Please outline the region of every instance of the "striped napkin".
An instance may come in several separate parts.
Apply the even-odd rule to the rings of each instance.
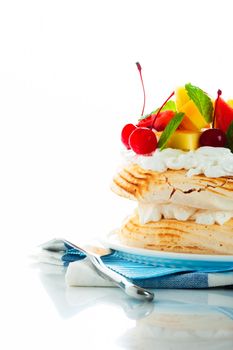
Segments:
[[[121,251],[113,250],[110,254],[102,257],[102,261],[112,270],[124,276],[139,286],[146,288],[191,289],[200,288],[223,287],[233,288],[233,264],[229,266],[209,266],[199,267],[195,269],[187,265],[183,267],[179,264],[173,266],[144,256],[126,253]],[[89,261],[83,253],[64,244],[63,241],[54,239],[42,245],[39,257],[40,262],[44,262],[57,265],[62,265],[66,267],[66,284],[72,286],[113,286],[112,284],[101,277],[93,270]]]

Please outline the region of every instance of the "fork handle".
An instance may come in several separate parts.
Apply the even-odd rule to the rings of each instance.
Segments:
[[[99,275],[104,278],[112,282],[119,287],[124,290],[125,293],[131,297],[141,300],[148,301],[152,301],[154,297],[154,293],[150,292],[147,290],[134,284],[128,280],[128,279],[116,272],[107,267],[98,256],[93,256],[95,255],[88,254],[87,256],[90,260],[91,261],[94,268]]]

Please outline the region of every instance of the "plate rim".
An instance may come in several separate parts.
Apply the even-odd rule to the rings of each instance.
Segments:
[[[109,231],[106,235],[101,237],[101,243],[108,248],[117,250],[125,252],[131,254],[135,254],[148,257],[162,258],[166,259],[192,261],[227,262],[233,262],[233,255],[219,255],[199,254],[183,253],[171,252],[159,251],[136,247],[127,246],[120,242],[117,236],[117,229]]]

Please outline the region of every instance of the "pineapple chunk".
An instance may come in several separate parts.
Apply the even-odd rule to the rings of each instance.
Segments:
[[[182,128],[188,130],[196,131],[208,127],[208,124],[204,118],[199,111],[195,104],[189,97],[185,88],[186,87],[181,87],[177,89],[175,94],[176,98],[176,107],[178,112],[182,112],[185,113],[185,117],[181,125]]]
[[[167,144],[167,147],[185,150],[185,151],[198,149],[199,145],[199,140],[201,133],[200,131],[194,131],[180,130],[176,130],[170,138]]]

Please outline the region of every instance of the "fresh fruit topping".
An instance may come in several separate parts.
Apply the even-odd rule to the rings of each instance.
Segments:
[[[164,149],[168,142],[170,138],[179,126],[181,123],[184,117],[184,113],[176,113],[174,117],[169,122],[161,135],[160,140],[159,138],[158,146],[161,150]]]
[[[156,120],[163,108],[172,97],[175,93],[174,91],[173,91],[170,96],[169,96],[158,110],[153,119],[152,123],[151,128],[154,128],[154,124]]]
[[[150,129],[142,127],[137,127],[131,134],[129,138],[129,143],[132,150],[137,154],[148,155],[155,151],[157,147],[157,139],[155,133]]]
[[[160,112],[155,121],[153,128],[158,131],[163,131],[170,120],[174,117],[175,113],[174,111],[170,110],[166,110],[161,112]],[[142,127],[146,127],[151,128],[152,124],[153,121],[156,114],[152,114],[147,117],[148,118],[141,119],[137,125],[138,126]]]
[[[139,119],[139,123],[138,121],[137,126],[140,126],[144,128],[148,128],[150,129],[155,115],[152,113],[153,114],[148,114],[145,118],[141,119]]]
[[[189,83],[185,85],[185,89],[187,90],[188,95],[193,102],[194,102],[198,109],[201,114],[204,118],[207,123],[211,123],[213,114],[213,105],[211,100],[209,96],[201,89]]]
[[[208,95],[201,89],[190,84],[186,84],[185,87],[181,87],[177,89],[175,93],[176,101],[176,105],[177,111],[185,113],[185,117],[180,128],[190,130],[197,131],[202,129],[208,127],[208,123],[212,122],[213,107],[212,102]]]
[[[140,119],[137,125],[139,127],[144,127],[151,128],[152,122],[154,118],[154,115],[156,114],[153,113],[148,115],[142,119]]]
[[[176,130],[171,136],[168,141],[166,147],[181,149],[185,151],[194,150],[198,148],[199,146],[199,140],[201,133],[200,131],[177,130]]]
[[[171,100],[166,100],[168,101],[164,104],[163,105],[162,110],[161,108],[161,112],[163,111],[167,111],[167,110],[176,112],[177,110],[176,111],[176,106],[175,101]],[[151,113],[157,113],[159,109],[158,107],[154,112]],[[173,96],[175,92],[171,94],[173,95],[171,96]]]
[[[214,114],[212,124],[212,128],[216,127],[215,126],[216,113],[218,109],[218,107],[219,99],[222,93],[223,92],[219,89],[217,92],[217,97],[215,101],[215,103]]]
[[[143,92],[144,101],[143,102],[143,106],[141,114],[141,116],[143,116],[145,107],[146,97],[145,91],[144,84],[142,76],[142,74],[141,70],[142,70],[141,66],[139,62],[136,62],[136,65],[138,69],[139,73],[142,86]]]
[[[161,110],[161,112],[163,111],[167,111],[167,110],[176,112],[177,110],[176,111],[176,106],[175,101],[171,100],[168,100],[164,105]],[[157,109],[153,111],[149,114],[148,115],[142,116],[139,118],[139,122],[144,119],[148,118],[149,117],[153,114],[154,116],[157,113],[160,108],[157,108]]]
[[[152,123],[153,120],[155,116],[159,109],[158,107],[157,109],[150,113],[150,114],[143,116],[142,115],[140,119],[139,117],[139,121],[137,125],[140,126],[151,127]],[[168,100],[164,105],[160,112],[159,117],[164,114],[162,113],[166,111],[173,112],[171,111],[176,112],[176,108],[175,101],[172,100]],[[155,124],[154,127],[156,130]],[[170,118],[168,121],[169,122]],[[165,115],[167,115],[166,113]]]
[[[163,111],[165,112],[160,112],[160,114],[156,117],[153,128],[158,131],[163,131],[167,125],[172,119],[175,115],[176,113],[173,111]]]
[[[201,147],[204,146],[221,147],[225,147],[227,143],[227,137],[224,131],[217,127],[215,128],[216,123],[216,119],[219,114],[219,109],[221,108],[221,104],[220,97],[222,93],[223,92],[219,89],[217,92],[217,97],[215,101],[215,105],[213,118],[212,123],[212,128],[204,131],[201,135],[200,138],[199,143]]]
[[[231,99],[232,100],[228,100],[227,103],[232,109],[233,107],[233,100]]]
[[[227,141],[227,145],[228,147],[231,151],[233,154],[233,121],[232,121],[229,126],[226,133]]]
[[[216,128],[212,128],[207,130],[206,130],[201,134],[199,142],[201,147],[202,146],[221,147],[225,147],[227,142],[227,138],[225,133],[221,130]]]
[[[161,151],[166,147],[170,147],[185,150],[194,150],[201,146],[222,147],[228,147],[233,153],[233,100],[229,100],[227,104],[221,97],[222,91],[218,90],[216,99],[214,103],[206,93],[201,89],[189,83],[182,87],[177,88],[166,100],[161,107],[144,116],[144,112],[146,99],[145,90],[142,75],[142,69],[140,63],[136,61],[136,65],[140,75],[144,98],[141,116],[137,125],[131,124],[126,124],[122,130],[121,135],[121,140],[127,149],[132,149],[136,154],[149,155],[156,150],[157,146]],[[170,99],[175,95],[175,101]],[[157,136],[159,140],[157,143]]]
[[[200,131],[200,128],[196,126],[191,122],[190,118],[189,118],[185,115],[182,122],[179,127],[180,130],[185,130],[192,131],[196,132],[194,131]],[[206,127],[208,126],[207,124]]]
[[[175,103],[177,111],[180,111],[182,106],[184,106],[188,101],[189,103],[190,99],[187,93],[187,91],[183,85],[182,87],[178,87],[175,91]]]
[[[228,128],[233,120],[233,108],[232,108],[220,97],[219,97],[216,108],[215,117],[215,127],[220,129],[225,132],[226,132]]]
[[[129,138],[131,134],[136,128],[136,126],[132,124],[126,124],[123,128],[121,134],[121,140],[128,150],[129,148],[130,150],[129,139]]]
[[[206,127],[207,125],[207,124],[205,120],[201,114],[192,100],[191,100],[183,106],[179,111],[179,112],[183,112],[189,120],[190,124],[191,125],[193,126],[191,130],[201,130],[201,129]]]

